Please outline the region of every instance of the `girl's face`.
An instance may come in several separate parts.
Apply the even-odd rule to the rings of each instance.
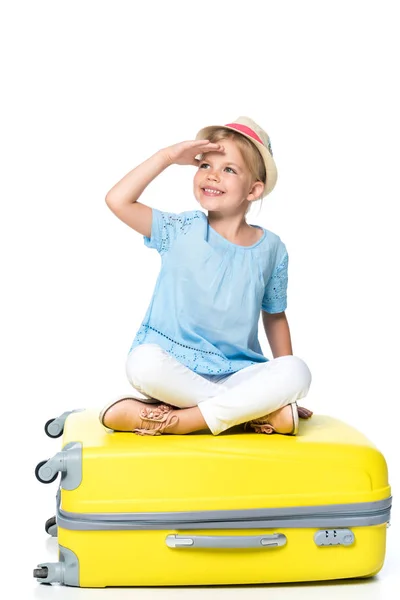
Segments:
[[[248,200],[254,200],[257,196],[253,194],[253,181],[250,173],[235,142],[230,139],[224,139],[219,142],[223,147],[223,151],[214,151],[204,154],[194,178],[194,194],[199,203],[207,210],[233,214],[240,212],[238,208],[244,208],[244,213],[248,206]],[[258,195],[260,192],[257,187]]]

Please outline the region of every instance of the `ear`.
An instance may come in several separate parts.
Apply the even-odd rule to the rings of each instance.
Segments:
[[[247,200],[252,201],[258,199],[259,199],[263,192],[265,185],[262,181],[257,181],[253,183],[251,188],[247,197]]]

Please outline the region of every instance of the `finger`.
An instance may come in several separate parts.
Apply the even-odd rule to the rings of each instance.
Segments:
[[[209,142],[208,145],[201,146],[197,148],[196,147],[197,153],[202,155],[201,159],[197,159],[195,157],[191,163],[195,166],[199,166],[202,161],[204,160],[204,156],[207,152],[214,151],[218,151],[222,152],[224,151],[224,147],[222,145]]]
[[[220,144],[215,142],[211,142],[210,140],[206,139],[201,139],[197,140],[194,140],[190,141],[191,144],[196,145],[205,145],[220,146]]]
[[[305,413],[305,417],[304,418],[308,419],[309,417],[310,419],[313,413],[311,411],[307,411],[309,412]]]
[[[199,148],[205,147],[206,151],[210,151],[216,149],[216,150],[220,149],[224,149],[223,148],[222,144],[210,142],[209,140],[197,140],[191,143],[193,144],[193,145]]]
[[[311,417],[313,413],[313,412],[303,407],[298,407],[298,411],[299,417],[303,419],[307,419]]]
[[[308,409],[304,407],[300,406],[298,406],[298,409],[312,414],[312,413],[313,412]]]
[[[313,412],[307,409],[303,408],[303,413],[307,419],[308,418],[313,414]]]

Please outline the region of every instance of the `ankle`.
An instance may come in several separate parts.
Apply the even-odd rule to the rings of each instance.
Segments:
[[[293,422],[292,411],[290,405],[287,405],[279,409],[278,409],[270,414],[268,419],[269,423],[273,426],[276,432],[283,434],[291,433],[293,429]]]
[[[192,407],[190,408],[173,410],[170,415],[171,420],[176,421],[168,429],[167,433],[182,435],[196,431],[203,430],[207,430],[208,426],[203,417],[198,407]]]

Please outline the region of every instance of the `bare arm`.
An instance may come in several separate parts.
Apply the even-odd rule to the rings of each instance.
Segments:
[[[110,189],[106,196],[106,202],[108,206],[117,217],[131,227],[146,237],[151,237],[152,221],[152,208],[137,201],[150,182],[169,166],[173,164],[188,165],[198,165],[199,161],[195,158],[197,154],[201,154],[207,151],[222,151],[221,144],[210,143],[207,139],[181,142],[160,150],[132,170]]]
[[[125,204],[131,204],[137,201],[140,196],[149,184],[153,180],[170,165],[169,159],[164,150],[160,150],[135,168],[126,175],[110,189],[106,196],[107,205],[116,204],[122,205]]]
[[[274,358],[276,358],[280,356],[293,355],[289,326],[284,312],[273,314],[262,311],[263,324]],[[313,415],[312,411],[302,406],[298,406],[298,413],[300,418],[304,419],[308,419]]]
[[[265,331],[274,359],[280,356],[293,355],[290,332],[285,312],[274,314],[272,314],[262,311],[262,317]]]

